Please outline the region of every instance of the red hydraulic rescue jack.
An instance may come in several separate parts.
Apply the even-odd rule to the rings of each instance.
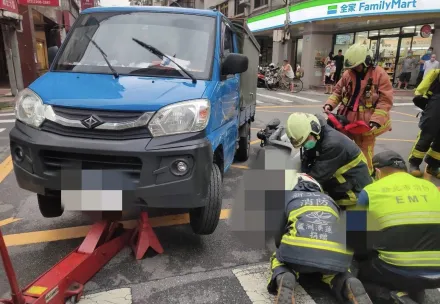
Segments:
[[[9,304],[54,304],[75,303],[79,301],[82,295],[85,283],[89,280],[109,261],[126,246],[131,246],[137,259],[142,259],[145,254],[150,247],[158,253],[163,253],[163,249],[149,222],[147,212],[142,212],[136,229],[124,230],[121,223],[103,220],[93,225],[81,245],[76,249],[22,290],[20,288],[8,252],[3,236],[0,229],[0,252],[5,270],[11,289],[11,299],[0,299],[0,303]]]

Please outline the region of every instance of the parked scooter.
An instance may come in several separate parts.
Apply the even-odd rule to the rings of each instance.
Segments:
[[[257,87],[260,88],[264,88],[266,86],[265,83],[265,72],[267,68],[268,67],[264,67],[258,66],[257,81]]]

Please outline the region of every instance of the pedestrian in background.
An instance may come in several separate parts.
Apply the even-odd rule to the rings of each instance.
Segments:
[[[404,89],[408,89],[408,83],[410,82],[411,76],[411,71],[414,66],[418,64],[417,59],[413,58],[413,54],[411,50],[407,52],[407,57],[402,60],[399,63],[400,68],[401,72],[397,86],[398,89],[400,89],[403,82],[404,86]]]
[[[416,87],[420,84],[424,76],[424,62],[430,60],[431,55],[433,52],[433,47],[430,47],[427,51],[427,53],[421,57],[421,60],[419,61],[420,65],[420,68],[419,73],[417,78]]]
[[[325,94],[331,94],[333,89],[333,84],[334,86],[335,82],[334,78],[336,70],[335,63],[334,61],[329,61],[325,69],[324,78],[323,80],[325,85],[326,90]]]
[[[332,52],[330,52],[328,56],[326,58],[324,62],[324,64],[326,67],[328,63],[333,60],[333,57],[334,53]]]
[[[344,56],[342,55],[342,51],[341,48],[338,52],[338,53],[333,59],[335,62],[336,70],[334,79],[335,81],[335,83],[337,83],[341,77],[341,73],[343,68],[344,60]]]
[[[424,71],[423,80],[429,72],[433,69],[438,69],[440,68],[440,64],[439,61],[436,60],[436,55],[434,54],[432,54],[430,60],[426,61],[424,64]]]

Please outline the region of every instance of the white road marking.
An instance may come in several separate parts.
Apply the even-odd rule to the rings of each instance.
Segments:
[[[10,123],[15,122],[15,119],[9,119],[11,120],[6,119],[4,120],[0,120],[0,123]]]
[[[267,288],[268,279],[270,274],[269,263],[241,267],[232,270],[238,280],[248,296],[252,303],[265,304],[270,304],[274,303],[274,297],[268,293]],[[298,284],[295,288],[295,304],[317,304],[304,289]]]
[[[81,299],[78,303],[81,304],[107,304],[111,303],[126,304],[131,304],[133,303],[132,299],[131,288],[123,288],[87,295]]]
[[[259,104],[263,104],[264,102],[257,100],[256,99],[256,103]]]
[[[293,101],[292,100],[288,100],[273,96],[269,95],[257,94],[259,96],[270,99],[278,100],[285,103],[293,103]]]
[[[276,94],[282,95],[284,96],[288,96],[290,97],[299,99],[315,103],[323,103],[326,101],[321,101],[313,99],[311,99],[295,95],[294,94],[282,93],[277,92]]]
[[[411,102],[412,103],[394,103],[393,106],[412,106],[415,104]]]
[[[6,130],[6,128],[0,128],[0,133]]]
[[[13,112],[9,113],[0,113],[0,117],[3,116],[15,116],[15,113]]]

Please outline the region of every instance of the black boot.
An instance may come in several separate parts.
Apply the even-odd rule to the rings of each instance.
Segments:
[[[440,169],[439,167],[435,167],[435,168],[428,165],[426,169],[426,172],[431,175],[437,178],[438,179],[440,179]]]
[[[403,304],[418,304],[418,303],[412,300],[408,294],[409,293],[403,292],[393,291],[391,292],[390,293],[391,297],[396,303]]]
[[[348,300],[348,303],[357,304],[373,304],[360,280],[354,277],[351,277],[346,280],[344,285],[343,293],[344,297]]]
[[[277,283],[278,291],[277,295],[275,299],[275,304],[295,304],[294,293],[294,288],[296,284],[296,279],[294,274],[289,272],[287,272],[280,275],[278,275],[276,279]]]
[[[423,174],[419,167],[420,166],[415,165],[410,163],[409,166],[409,172],[412,176],[417,177],[418,177],[418,178],[423,176]]]

